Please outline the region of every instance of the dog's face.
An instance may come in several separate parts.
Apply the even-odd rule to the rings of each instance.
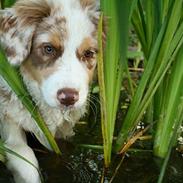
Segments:
[[[4,11],[0,19],[0,40],[4,47],[9,61],[13,64],[22,64],[23,72],[29,75],[30,79],[35,81],[38,83],[43,99],[49,106],[59,108],[80,108],[85,104],[87,97],[89,84],[92,79],[93,72],[96,66],[96,55],[98,50],[97,45],[97,38],[96,34],[97,30],[97,24],[98,14],[95,1],[91,0],[22,0],[17,2],[13,8]]]

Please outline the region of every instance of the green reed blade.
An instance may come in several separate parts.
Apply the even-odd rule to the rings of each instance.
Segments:
[[[0,0],[0,4],[1,4],[0,8],[4,9],[4,8],[12,6],[15,2],[15,0]]]
[[[160,157],[165,157],[168,151],[168,147],[169,147],[173,132],[174,132],[174,126],[177,126],[176,123],[181,123],[177,120],[176,122],[177,115],[180,104],[182,96],[183,76],[183,48],[182,48],[179,53],[176,60],[174,62],[172,67],[170,76],[168,82],[168,86],[167,91],[165,94],[166,101],[165,102],[161,112],[161,117],[158,122],[158,126],[156,132],[154,143],[154,154]]]
[[[100,91],[99,90],[100,97],[101,119],[101,123],[103,139],[104,160],[105,166],[108,167],[110,162],[110,150],[108,149],[110,145],[109,139],[108,137],[108,133],[107,129],[108,129],[107,125],[107,121],[106,116],[107,118],[106,111],[106,98],[105,87],[104,76],[103,53],[103,43],[102,39],[103,29],[103,15],[102,13],[99,21],[98,32],[98,43],[99,47],[98,62],[97,66],[98,74],[98,79]]]
[[[35,121],[44,134],[47,140],[51,147],[57,154],[61,154],[60,150],[55,141],[44,121],[39,112],[36,106],[32,101],[30,96],[24,86],[24,84],[21,78],[20,79],[20,74],[19,74],[17,69],[13,68],[8,62],[2,49],[0,47],[0,74],[3,78],[8,84],[15,93],[22,103],[30,113],[32,117]]]
[[[166,73],[171,64],[170,59],[174,53],[174,50],[176,50],[182,37],[182,36],[179,32],[180,21],[182,6],[182,1],[177,0],[172,4],[172,8],[170,8],[169,14],[167,18],[165,18],[157,37],[152,50],[148,55],[150,55],[147,62],[143,75],[138,86],[134,97],[131,104],[130,103],[129,109],[116,143],[116,148],[118,151],[121,145],[125,142],[128,137],[133,131],[133,130],[143,115],[146,109],[152,100],[152,98]],[[144,16],[146,15],[144,12]]]
[[[165,26],[163,26],[161,32],[160,32],[155,45],[153,49],[152,50],[148,63],[141,79],[138,87],[130,105],[122,127],[119,133],[116,143],[115,147],[115,151],[118,151],[122,146],[122,145],[126,140],[129,135],[129,134],[136,124],[133,119],[136,116],[134,115],[138,115],[137,111],[138,109],[143,96],[144,91],[146,87],[147,83],[153,68],[156,56],[160,47],[161,41],[165,30]]]
[[[130,4],[128,0],[123,1],[119,0],[115,1],[107,0],[106,1],[102,0],[101,2],[102,6],[102,10],[107,19],[108,30],[107,35],[106,45],[104,49],[104,69],[102,74],[104,74],[104,85],[100,84],[100,87],[105,87],[105,98],[104,100],[104,94],[101,95],[101,101],[105,100],[105,103],[101,109],[101,111],[106,113],[102,117],[102,126],[104,146],[104,156],[106,157],[105,162],[105,166],[109,166],[111,159],[111,155],[113,140],[113,136],[117,111],[118,107],[120,93],[122,80],[124,75],[124,71],[128,72],[126,58],[127,54],[128,38],[129,23],[130,9]],[[99,79],[102,71],[101,68],[100,70],[101,65],[98,63],[99,71],[98,75]],[[99,35],[101,32],[99,29]],[[99,59],[100,61],[100,54]],[[120,28],[123,27],[123,29]],[[99,42],[100,43],[101,39]],[[130,81],[130,76],[129,79]],[[129,73],[128,74],[129,77]]]

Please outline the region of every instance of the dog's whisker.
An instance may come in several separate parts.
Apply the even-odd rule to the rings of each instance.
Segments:
[[[87,100],[92,108],[92,104],[95,109],[94,111],[98,112],[97,111],[97,107],[95,103],[90,99],[87,99]]]
[[[94,122],[98,121],[97,120],[97,116],[98,112],[97,108],[95,104],[92,100],[88,99],[87,101],[89,102],[89,106],[90,106],[95,118],[94,117]],[[94,107],[94,108],[93,109],[93,107]]]
[[[101,101],[97,100],[98,99],[93,96],[91,94],[89,97],[88,95],[87,101],[91,102],[94,106],[97,112],[97,107],[93,100],[91,99],[93,99],[98,103],[100,104],[100,102]]]
[[[100,98],[99,100],[96,96],[92,95],[90,95],[90,99],[91,98],[97,102],[99,104],[101,104]]]

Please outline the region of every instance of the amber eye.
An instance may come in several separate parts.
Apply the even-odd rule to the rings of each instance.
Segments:
[[[95,52],[91,50],[86,50],[84,53],[84,58],[89,59],[94,57]]]
[[[48,54],[49,55],[53,54],[55,51],[54,47],[50,44],[48,44],[44,46],[44,53]]]

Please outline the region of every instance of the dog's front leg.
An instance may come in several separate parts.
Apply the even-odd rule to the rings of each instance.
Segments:
[[[38,163],[33,151],[27,144],[26,141],[26,137],[22,129],[15,123],[10,122],[6,121],[7,122],[3,121],[1,124],[1,134],[2,138],[5,142],[5,146],[10,149],[14,151],[25,158],[32,163],[38,168]],[[13,174],[15,182],[18,183],[41,183],[40,178],[37,169],[25,161],[18,157],[9,153],[7,153],[7,166]]]

